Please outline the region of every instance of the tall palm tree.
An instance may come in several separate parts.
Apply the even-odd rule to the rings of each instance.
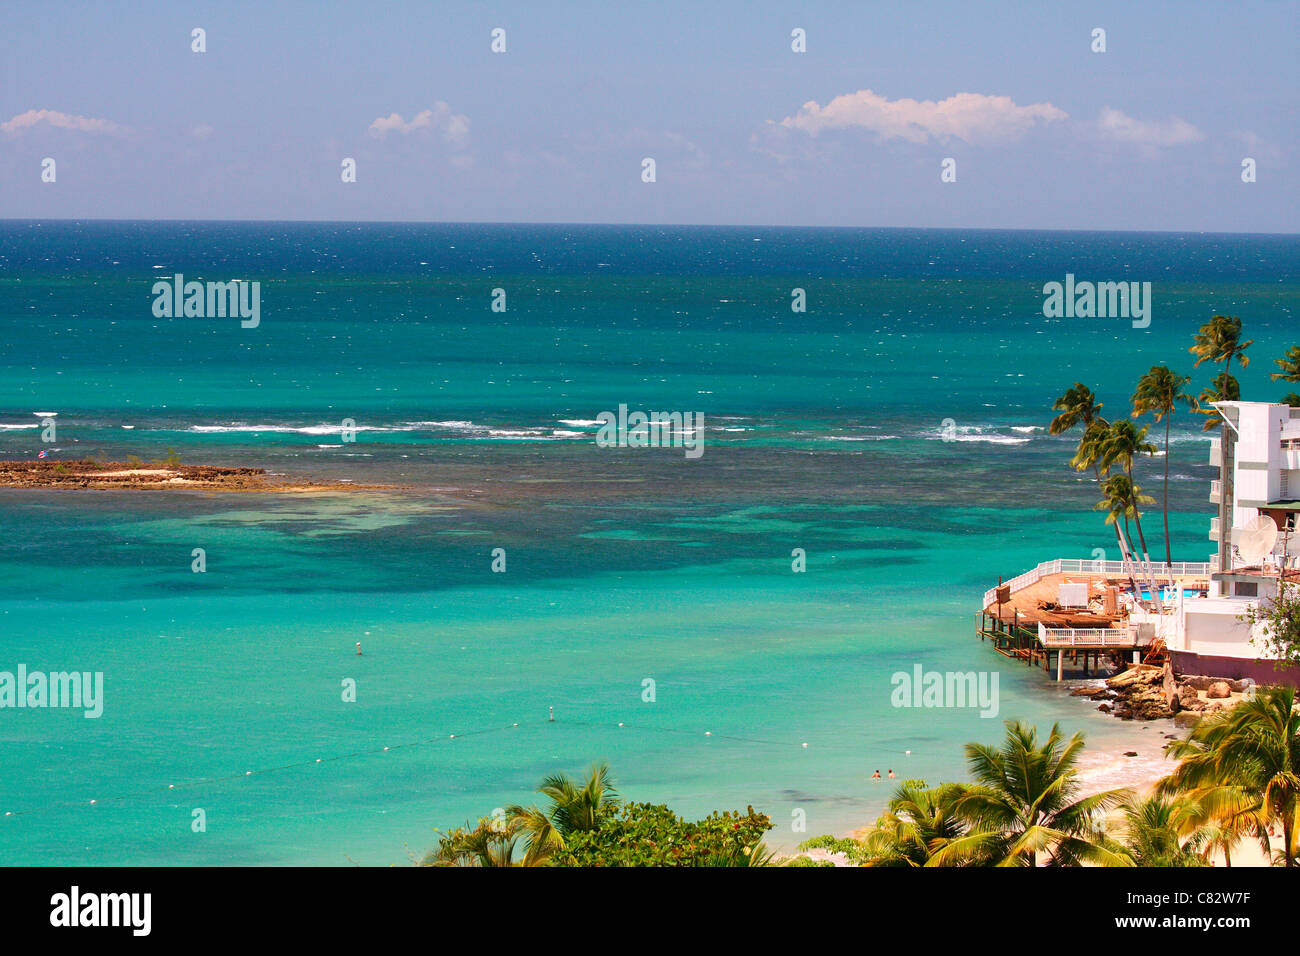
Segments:
[[[565,841],[572,833],[595,829],[605,815],[617,809],[619,797],[607,764],[599,763],[592,766],[585,781],[579,782],[563,773],[547,775],[536,791],[549,798],[552,804],[545,812],[536,806],[512,805],[506,808],[507,820],[520,831],[526,842],[525,862],[537,863],[545,860],[565,846]]]
[[[1056,400],[1052,407],[1061,413],[1052,420],[1049,426],[1049,433],[1056,436],[1081,425],[1083,432],[1070,464],[1077,471],[1092,470],[1099,487],[1103,481],[1103,473],[1100,464],[1104,439],[1110,427],[1110,422],[1099,414],[1104,404],[1097,401],[1094,392],[1082,383],[1077,382]],[[1127,545],[1116,527],[1116,535],[1122,561],[1126,565],[1130,558]],[[1130,580],[1136,594],[1138,587],[1130,575]]]
[[[1190,376],[1178,375],[1165,366],[1152,367],[1139,381],[1132,397],[1133,408],[1132,417],[1137,418],[1144,414],[1152,413],[1157,423],[1164,421],[1166,427],[1164,449],[1163,525],[1166,548],[1166,563],[1172,566],[1172,555],[1168,517],[1168,497],[1170,454],[1170,420],[1177,405],[1194,406],[1194,399],[1183,391],[1183,387],[1190,381]]]
[[[1253,340],[1241,342],[1242,324],[1240,318],[1217,314],[1194,335],[1194,343],[1188,350],[1197,356],[1194,369],[1207,361],[1213,364],[1224,363],[1224,370],[1220,377],[1216,377],[1213,387],[1202,393],[1202,397],[1211,397],[1213,393],[1218,393],[1217,401],[1234,401],[1240,398],[1240,385],[1230,373],[1234,358],[1244,370],[1249,364],[1249,358],[1244,351],[1253,344]],[[1203,414],[1215,415],[1216,411],[1202,409]],[[1212,425],[1207,421],[1206,431],[1212,430]]]
[[[1129,478],[1123,474],[1108,476],[1102,486],[1103,499],[1094,506],[1094,510],[1107,512],[1106,523],[1114,525],[1116,536],[1122,553],[1127,555],[1132,551],[1129,532],[1129,520],[1135,516],[1138,505],[1154,503],[1154,499],[1143,494],[1140,487],[1134,486]],[[1134,589],[1135,598],[1139,595],[1140,589],[1131,574],[1129,580]],[[1134,558],[1134,565],[1138,563]]]
[[[1300,382],[1300,346],[1291,346],[1284,358],[1274,360],[1274,363],[1280,367],[1281,371],[1277,373],[1270,373],[1270,380],[1281,380],[1293,383]],[[1281,400],[1287,404],[1296,407],[1300,406],[1300,396],[1293,392],[1288,394]]]
[[[950,861],[973,858],[993,860],[997,866],[1036,866],[1043,857],[1049,865],[1066,866],[1087,862],[1110,866],[1131,866],[1131,858],[1115,849],[1104,836],[1102,815],[1125,799],[1126,791],[1114,790],[1086,796],[1078,796],[1077,762],[1084,740],[1078,732],[1066,741],[1058,725],[1054,725],[1047,740],[1040,745],[1036,729],[1018,722],[1006,722],[1007,732],[1001,749],[979,744],[966,744],[967,761],[976,783],[966,788],[955,809],[970,827],[966,835],[953,839],[933,854],[931,865],[947,865]]]
[[[1249,359],[1244,353],[1247,348],[1253,344],[1253,340],[1241,342],[1242,324],[1240,318],[1222,315],[1216,315],[1195,334],[1194,343],[1188,350],[1197,356],[1196,367],[1206,361],[1214,363],[1225,362],[1225,371],[1230,371],[1233,359],[1236,358],[1242,368],[1248,367]]]
[[[1053,403],[1052,410],[1062,412],[1054,418],[1049,426],[1049,434],[1060,435],[1082,424],[1085,428],[1099,418],[1103,403],[1097,402],[1095,394],[1087,386],[1077,382]]]
[[[1159,785],[1163,792],[1195,792],[1207,801],[1216,799],[1221,806],[1236,806],[1236,815],[1250,810],[1261,829],[1279,823],[1283,831],[1281,854],[1287,868],[1297,865],[1297,816],[1300,812],[1300,712],[1295,711],[1296,689],[1281,686],[1261,688],[1253,699],[1240,701],[1233,709],[1201,719],[1187,739],[1171,742],[1168,753],[1181,760],[1176,770]]]
[[[1213,407],[1214,403],[1240,400],[1240,386],[1236,379],[1226,372],[1222,372],[1211,381],[1210,385],[1206,386],[1196,398],[1193,410],[1208,417],[1202,430],[1207,432],[1219,428],[1226,432],[1227,426],[1218,410]]]
[[[1155,593],[1155,583],[1148,549],[1141,521],[1137,489],[1133,485],[1133,463],[1138,454],[1154,455],[1158,450],[1155,445],[1144,440],[1149,426],[1137,427],[1125,418],[1112,423],[1107,433],[1101,440],[1101,456],[1100,465],[1104,473],[1119,464],[1133,489],[1131,516],[1126,513],[1126,518],[1131,517],[1137,530],[1146,572],[1153,597]],[[1139,596],[1135,591],[1135,599]]]
[[[956,815],[956,805],[966,789],[960,784],[946,784],[933,788],[926,788],[924,781],[904,781],[891,800],[886,813],[881,815],[862,840],[860,855],[864,866],[881,867],[917,867],[933,865],[936,853],[967,832],[966,824]],[[970,861],[951,857],[945,865],[959,865]]]

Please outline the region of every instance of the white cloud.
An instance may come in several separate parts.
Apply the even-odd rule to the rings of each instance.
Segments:
[[[899,138],[915,143],[954,138],[970,143],[1018,138],[1040,122],[1052,122],[1068,119],[1068,114],[1047,102],[1021,106],[1006,96],[992,96],[976,93],[958,93],[941,101],[907,99],[891,100],[869,89],[833,98],[824,108],[811,100],[794,115],[780,120],[778,125],[816,135],[826,129],[858,128],[875,132],[883,139]]]
[[[1098,126],[1103,134],[1118,141],[1152,147],[1164,147],[1184,145],[1201,141],[1205,138],[1204,134],[1192,124],[1180,118],[1174,117],[1164,121],[1146,121],[1133,118],[1120,111],[1107,106],[1102,110],[1098,119]]]
[[[211,125],[204,123],[191,129],[190,134],[194,139],[204,141],[211,137],[215,129]]]
[[[391,131],[406,135],[422,130],[439,133],[446,142],[457,147],[463,147],[468,140],[469,128],[469,118],[463,114],[456,114],[446,102],[437,101],[432,108],[418,113],[408,122],[399,114],[395,112],[386,117],[379,117],[372,122],[367,131],[370,135],[382,139]]]
[[[80,116],[49,110],[28,110],[0,124],[0,132],[10,134],[35,127],[43,123],[58,128],[84,132],[114,135],[123,135],[129,132],[128,128],[104,119]]]

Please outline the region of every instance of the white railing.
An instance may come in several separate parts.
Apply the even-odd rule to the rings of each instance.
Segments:
[[[1221,442],[1218,437],[1210,439],[1209,452],[1209,458],[1208,463],[1212,466],[1221,466],[1222,461]]]
[[[1221,492],[1221,480],[1215,479],[1210,482],[1209,502],[1218,504]]]
[[[1010,588],[1009,594],[1014,594],[1050,575],[1066,573],[1109,575],[1124,575],[1129,572],[1123,561],[1057,559],[1041,563],[1035,568],[1005,582],[1001,586]],[[1207,576],[1210,572],[1209,562],[1175,562],[1171,565],[1163,562],[1150,565],[1153,574],[1166,577],[1187,576]],[[983,607],[987,608],[996,602],[997,587],[984,591]]]
[[[1104,628],[1048,628],[1040,622],[1038,631],[1040,643],[1045,647],[1100,646],[1122,646],[1131,647],[1136,646],[1136,638],[1126,629]]]

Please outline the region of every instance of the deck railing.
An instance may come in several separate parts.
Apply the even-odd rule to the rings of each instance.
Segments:
[[[1064,573],[1086,573],[1106,575],[1122,575],[1127,573],[1124,562],[1074,559],[1057,559],[1041,563],[1035,568],[1003,583],[1002,587],[1009,587],[1011,595],[1050,575]],[[1207,576],[1211,571],[1209,562],[1175,562],[1171,565],[1163,562],[1150,565],[1154,575],[1164,577],[1193,576]],[[997,587],[988,590],[984,593],[983,607],[987,608],[995,603]]]
[[[1105,628],[1049,628],[1039,622],[1039,641],[1045,647],[1075,647],[1079,646],[1094,647],[1122,646],[1132,647],[1137,645],[1137,641],[1132,633],[1127,629]]]

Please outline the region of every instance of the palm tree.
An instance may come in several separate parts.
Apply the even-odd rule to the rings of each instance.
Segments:
[[[1049,426],[1049,434],[1059,435],[1081,424],[1086,427],[1098,419],[1103,403],[1097,402],[1094,393],[1082,383],[1077,382],[1053,403],[1052,409],[1061,413],[1054,418]]]
[[[537,788],[537,792],[551,799],[551,807],[545,812],[535,805],[526,808],[520,805],[511,805],[505,809],[510,825],[517,827],[526,840],[526,863],[542,862],[564,847],[566,838],[576,832],[594,830],[606,814],[618,809],[619,799],[608,765],[600,762],[592,766],[586,780],[580,784],[564,773],[548,775]]]
[[[1227,426],[1217,409],[1213,407],[1214,403],[1240,400],[1240,386],[1236,379],[1225,371],[1214,378],[1211,383],[1197,396],[1193,410],[1208,417],[1202,431],[1212,431],[1217,427],[1226,431]]]
[[[1132,859],[1134,865],[1142,867],[1190,867],[1205,866],[1205,861],[1196,851],[1203,839],[1196,825],[1199,806],[1188,797],[1176,797],[1154,794],[1143,798],[1134,797],[1125,802],[1122,828],[1124,832],[1124,850]]]
[[[1274,363],[1280,367],[1282,371],[1275,373],[1270,373],[1270,380],[1282,380],[1292,383],[1300,382],[1300,346],[1292,346],[1284,358],[1274,360]],[[1293,392],[1288,394],[1281,400],[1286,404],[1296,407],[1300,407],[1300,396]]]
[[[1174,772],[1160,783],[1161,792],[1193,792],[1218,809],[1229,808],[1229,816],[1248,814],[1247,821],[1256,823],[1266,842],[1266,828],[1277,822],[1283,830],[1281,855],[1286,867],[1297,865],[1297,815],[1300,811],[1300,715],[1295,708],[1296,689],[1283,686],[1261,688],[1252,699],[1240,701],[1232,710],[1201,719],[1188,738],[1170,743],[1169,754],[1182,759]]]
[[[1100,465],[1103,472],[1108,472],[1117,464],[1121,466],[1132,490],[1130,498],[1131,511],[1125,514],[1127,529],[1127,519],[1131,517],[1138,532],[1146,574],[1152,595],[1155,595],[1155,582],[1146,541],[1141,522],[1139,504],[1143,503],[1138,496],[1138,490],[1133,484],[1133,461],[1138,454],[1154,455],[1158,449],[1153,443],[1144,440],[1149,426],[1137,427],[1125,418],[1112,423],[1106,435],[1101,438]],[[1154,503],[1150,498],[1145,503]],[[1135,590],[1135,600],[1139,597]]]
[[[1114,525],[1116,536],[1122,553],[1127,557],[1131,549],[1129,541],[1128,523],[1137,510],[1137,505],[1154,503],[1154,499],[1142,494],[1140,488],[1134,486],[1125,474],[1110,475],[1102,485],[1103,499],[1094,506],[1094,510],[1107,512],[1106,523]],[[1131,574],[1128,578],[1134,589],[1134,596],[1138,595],[1140,590]],[[1123,522],[1123,531],[1120,526],[1121,518]]]
[[[1247,348],[1253,344],[1253,340],[1241,342],[1242,323],[1240,318],[1222,315],[1216,315],[1195,334],[1194,343],[1188,350],[1197,356],[1196,367],[1206,361],[1214,363],[1225,362],[1225,371],[1230,371],[1232,360],[1236,358],[1242,368],[1248,367],[1249,359],[1244,353]]]
[[[1261,819],[1259,798],[1238,788],[1215,787],[1207,790],[1189,791],[1183,796],[1192,803],[1193,811],[1187,822],[1196,829],[1188,846],[1198,848],[1204,860],[1209,861],[1216,851],[1222,853],[1226,867],[1231,868],[1231,852],[1244,838],[1251,837],[1258,839],[1267,856],[1269,849],[1267,826]]]
[[[992,860],[998,866],[1037,866],[1043,853],[1049,865],[1066,866],[1087,862],[1111,866],[1131,866],[1131,858],[1115,849],[1104,836],[1102,815],[1125,799],[1126,791],[1116,790],[1078,797],[1077,762],[1084,738],[1077,732],[1066,742],[1058,724],[1054,725],[1046,742],[1040,746],[1035,728],[1016,722],[1007,722],[1006,738],[1001,748],[969,743],[965,749],[975,784],[966,788],[957,802],[956,812],[970,827],[966,835],[953,839],[934,853],[930,865],[946,865],[951,861],[973,858]]]
[[[1241,342],[1242,324],[1240,318],[1222,315],[1216,315],[1195,334],[1194,343],[1188,350],[1197,356],[1194,368],[1207,361],[1216,364],[1223,361],[1225,370],[1216,379],[1212,390],[1208,389],[1202,393],[1202,397],[1212,396],[1212,392],[1219,394],[1217,401],[1234,401],[1240,398],[1240,386],[1230,373],[1234,357],[1243,369],[1249,366],[1249,357],[1243,353],[1254,341]],[[1209,431],[1213,427],[1208,421],[1205,430]],[[1206,411],[1202,408],[1203,413],[1213,415],[1215,411]]]
[[[916,867],[934,865],[935,854],[967,831],[967,827],[956,814],[956,806],[965,789],[962,785],[944,784],[932,789],[927,789],[924,781],[904,781],[890,801],[887,812],[880,816],[862,840],[859,856],[867,867]],[[943,865],[958,865],[969,861],[952,858]]]
[[[518,862],[515,853],[520,831],[519,825],[510,821],[501,821],[489,817],[481,819],[476,827],[455,828],[439,838],[439,847],[425,856],[420,862],[420,866],[437,867],[507,867],[531,865],[530,861]]]
[[[1123,474],[1110,475],[1103,484],[1102,489],[1105,497],[1094,506],[1094,511],[1107,511],[1106,524],[1116,524],[1116,532],[1122,548],[1128,545],[1128,521],[1135,516],[1139,505],[1155,503],[1155,499],[1142,493],[1140,486],[1134,486],[1128,476]],[[1120,533],[1119,522],[1122,518],[1125,530]]]
[[[1077,382],[1055,401],[1052,408],[1062,413],[1054,418],[1049,426],[1049,434],[1058,435],[1082,425],[1083,432],[1070,465],[1077,471],[1092,470],[1099,487],[1103,481],[1103,473],[1099,463],[1102,456],[1104,439],[1110,428],[1110,422],[1099,414],[1104,404],[1096,401],[1095,393],[1082,383]],[[1127,545],[1116,527],[1116,535],[1123,563],[1127,564],[1129,557]],[[1130,577],[1135,593],[1138,589],[1135,581]]]
[[[1157,423],[1163,420],[1166,425],[1163,500],[1163,522],[1166,547],[1166,563],[1172,566],[1172,555],[1168,517],[1168,498],[1170,451],[1170,420],[1177,404],[1192,406],[1195,400],[1181,390],[1190,380],[1190,376],[1183,376],[1175,373],[1165,366],[1153,366],[1139,381],[1132,398],[1133,408],[1132,417],[1137,418],[1146,413],[1152,413]]]

